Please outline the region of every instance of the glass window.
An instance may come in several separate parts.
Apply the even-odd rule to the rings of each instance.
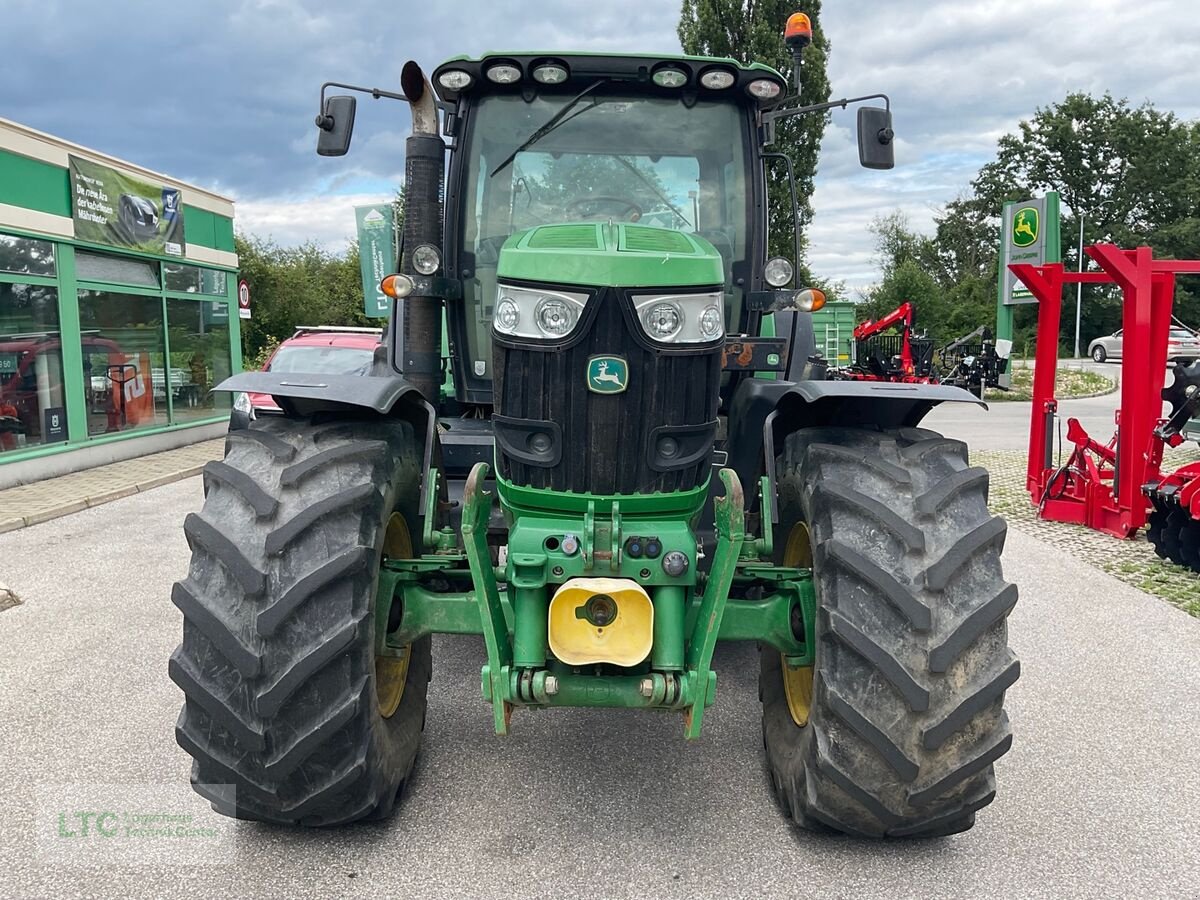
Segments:
[[[701,99],[689,106],[678,100],[623,94],[618,87],[596,90],[540,138],[508,160],[541,127],[561,111],[571,94],[543,93],[529,103],[521,95],[497,94],[483,97],[474,113],[464,152],[467,171],[461,198],[460,237],[466,258],[461,264],[473,273],[463,284],[468,320],[467,359],[484,361],[490,372],[490,322],[500,247],[513,232],[539,224],[578,221],[625,221],[694,233],[710,241],[722,255],[726,267],[728,323],[736,326],[740,311],[740,289],[732,287],[731,267],[747,255],[748,212],[745,151],[746,113],[739,104]]]
[[[347,374],[364,375],[369,374],[374,358],[374,351],[370,349],[332,345],[318,346],[304,346],[291,345],[281,347],[270,360],[266,370],[279,373],[328,374]]]
[[[158,288],[160,286],[158,264],[154,262],[128,257],[121,257],[76,250],[76,275],[80,281],[97,281],[123,283],[132,285]]]
[[[56,275],[54,244],[50,242],[0,234],[0,271],[21,274],[51,277]]]
[[[7,283],[0,283],[0,454],[32,445],[62,442],[67,439],[66,410],[59,323],[57,290],[52,287]]]
[[[229,328],[229,307],[227,303],[201,300],[168,299],[166,303],[170,352],[170,380],[174,423],[181,423],[227,413],[230,407],[230,394],[213,392],[211,388],[232,375]]]
[[[89,435],[120,432],[167,424],[164,333],[161,299],[106,291],[80,290],[79,304],[85,392]]]
[[[182,264],[164,263],[164,279],[166,289],[173,292],[196,293],[219,296],[227,296],[227,272]]]

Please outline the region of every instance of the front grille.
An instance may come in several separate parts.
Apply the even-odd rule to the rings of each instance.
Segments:
[[[684,354],[654,352],[634,339],[621,308],[629,299],[608,288],[588,302],[598,306],[583,338],[565,349],[536,349],[529,343],[514,346],[494,336],[494,381],[498,469],[503,478],[515,484],[545,489],[602,494],[633,494],[680,491],[700,486],[709,475],[718,404],[721,358],[719,345]],[[597,355],[621,356],[628,364],[628,389],[623,393],[601,394],[590,391],[587,384],[588,360]],[[666,462],[655,453],[665,434],[677,445],[676,460],[693,460],[684,465]],[[534,434],[544,435],[539,445],[528,443]],[[546,438],[557,445],[542,453]]]

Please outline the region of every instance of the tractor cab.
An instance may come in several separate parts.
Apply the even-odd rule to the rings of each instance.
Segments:
[[[607,272],[579,261],[551,275],[560,286],[664,287],[668,280],[653,267],[686,268],[685,259],[703,257],[718,261],[720,291],[721,333],[750,328],[744,294],[760,285],[765,257],[764,179],[759,153],[759,118],[763,104],[781,97],[786,87],[780,74],[762,65],[743,66],[732,60],[520,54],[451,60],[436,69],[431,80],[444,112],[444,130],[453,140],[446,199],[446,271],[462,281],[462,302],[447,309],[451,339],[455,348],[455,394],[460,401],[491,404],[494,370],[490,345],[497,310],[504,249],[528,255],[605,254],[609,244],[645,270],[627,275],[634,283],[617,285],[624,268]],[[542,328],[530,312],[530,339],[562,337]],[[562,224],[578,225],[571,229],[553,229],[509,241],[524,231]],[[513,274],[531,276],[530,264],[517,264]],[[565,328],[565,318],[550,327]]]

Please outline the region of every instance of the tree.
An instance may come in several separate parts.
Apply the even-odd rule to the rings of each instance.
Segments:
[[[1194,258],[1200,254],[1200,125],[1180,121],[1173,113],[1158,110],[1148,101],[1134,108],[1127,99],[1072,93],[1059,103],[1037,110],[1031,120],[1021,122],[1017,132],[1000,139],[996,160],[984,166],[973,184],[975,213],[986,209],[996,223],[1004,202],[1051,190],[1058,192],[1066,208],[1061,229],[1062,257],[1072,269],[1078,267],[1078,234],[1082,217],[1085,244],[1106,240],[1128,248],[1148,243],[1158,255]],[[1121,326],[1120,294],[1113,287],[1084,286],[1082,342]],[[1176,290],[1176,315],[1194,326],[1200,325],[1200,294],[1183,279]],[[1072,317],[1064,316],[1064,332],[1073,332]]]
[[[775,67],[792,84],[793,59],[782,37],[788,15],[796,11],[796,0],[683,0],[678,33],[685,54],[733,58],[744,63],[758,61]],[[784,183],[773,178],[769,198],[770,254],[792,258],[795,254],[793,237],[799,229],[802,252],[805,246],[804,231],[813,216],[809,199],[812,195],[820,145],[830,114],[822,112],[778,121],[774,149],[792,157],[799,201],[799,221],[792,225],[790,200]],[[813,43],[804,52],[801,105],[828,102],[830,89],[826,71],[830,45],[820,25],[821,0],[806,0],[804,7],[813,24]],[[796,261],[799,284],[812,282],[802,259]]]

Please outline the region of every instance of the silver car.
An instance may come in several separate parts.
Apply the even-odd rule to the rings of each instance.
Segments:
[[[1172,327],[1169,332],[1168,345],[1168,361],[1200,359],[1200,338],[1189,330],[1178,327]],[[1107,360],[1122,358],[1123,330],[1117,330],[1113,334],[1095,339],[1089,345],[1088,354],[1096,362],[1101,363]]]

